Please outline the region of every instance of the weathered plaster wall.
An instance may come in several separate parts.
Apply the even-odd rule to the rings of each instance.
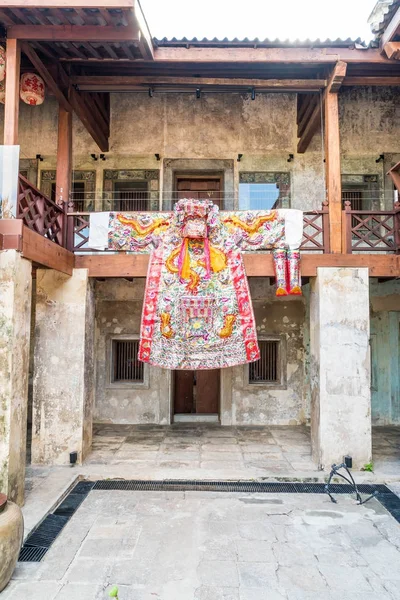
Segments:
[[[224,370],[222,386],[221,415],[223,424],[296,424],[305,422],[308,415],[308,395],[304,380],[303,338],[305,311],[304,298],[277,300],[274,295],[275,291],[267,279],[254,278],[250,280],[258,333],[282,335],[285,340],[287,363],[286,369],[287,389],[277,389],[258,386],[249,386],[247,382],[247,368],[242,366]],[[109,360],[111,337],[117,335],[139,334],[145,280],[136,279],[131,282],[121,279],[96,282],[96,393],[94,422],[133,423],[168,423],[170,416],[170,372],[149,366],[149,386],[135,384],[127,387],[110,384],[110,367]]]
[[[166,424],[170,422],[170,405],[169,401],[170,389],[170,372],[164,369],[145,366],[148,383],[129,385],[125,384],[111,383],[111,370],[109,362],[111,342],[112,336],[125,335],[131,335],[135,336],[139,334],[145,282],[144,278],[136,278],[131,282],[121,279],[110,279],[103,282],[97,281],[95,290],[96,300],[96,392],[94,418],[95,422],[129,423],[138,424],[153,423]]]
[[[304,346],[305,304],[304,298],[294,298],[276,299],[274,286],[269,284],[269,280],[264,278],[250,278],[250,285],[258,336],[269,335],[282,336],[282,350],[285,356],[284,363],[284,379],[286,383],[283,390],[278,386],[256,385],[248,383],[248,366],[237,366],[232,369],[232,423],[240,425],[259,425],[264,424],[287,425],[296,425],[306,422],[308,413],[307,396],[304,384],[304,371],[305,367]]]
[[[353,457],[353,467],[358,468],[369,462],[371,458],[371,410],[369,329],[369,285],[367,268],[320,268],[316,278],[312,278],[310,302],[311,326],[310,338],[312,415],[311,422],[312,445],[314,459],[323,468],[342,462],[344,455],[348,454]]]
[[[75,169],[95,169],[97,173],[96,191],[102,192],[104,169],[158,169],[163,170],[163,159],[180,158],[204,158],[234,160],[234,192],[237,194],[239,171],[278,171],[291,173],[292,206],[300,208],[319,208],[325,196],[324,169],[321,134],[317,133],[305,154],[297,156],[296,94],[258,94],[253,102],[248,94],[203,94],[200,100],[189,94],[156,94],[152,99],[144,94],[124,94],[112,93],[111,98],[111,126],[110,149],[105,162],[91,160],[90,153],[100,153],[97,147],[78,119],[74,118],[74,150],[73,165]],[[385,175],[388,169],[400,159],[400,88],[343,88],[339,96],[342,164],[342,172],[348,174],[378,175],[381,181],[382,195],[388,205],[392,200],[392,185]],[[44,158],[39,167],[44,170],[56,167],[57,125],[58,108],[54,98],[48,97],[42,106],[31,107],[21,103],[20,129],[21,153],[22,158],[34,158],[39,152]],[[375,162],[380,154],[385,154],[385,161]],[[287,162],[289,152],[296,156],[292,162]],[[162,161],[156,161],[154,153],[160,153]],[[244,155],[240,162],[236,161],[238,152]]]
[[[372,423],[377,425],[400,424],[400,281],[379,282],[375,279],[371,279],[370,285],[371,331],[371,362],[372,370],[371,379],[372,401]]]
[[[23,505],[24,498],[25,461],[27,420],[29,352],[31,307],[31,263],[22,257],[20,253],[13,250],[0,251],[0,492],[5,493],[13,501]]]
[[[68,464],[70,451],[77,451],[79,463],[83,460],[91,445],[92,431],[92,417],[95,375],[94,370],[94,330],[93,283],[88,277],[88,271],[84,269],[74,269],[72,277],[56,271],[38,269],[37,274],[35,340],[33,396],[32,459],[33,464]]]

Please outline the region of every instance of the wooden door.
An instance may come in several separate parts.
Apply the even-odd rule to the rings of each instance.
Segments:
[[[220,369],[214,369],[212,370],[186,371],[176,371],[175,375],[174,414],[218,414],[219,411]]]
[[[222,209],[222,192],[221,177],[216,178],[205,179],[201,178],[177,178],[177,199],[187,198],[202,199],[210,199]]]
[[[220,378],[220,369],[214,369],[212,370],[202,370],[196,371],[196,414],[219,414]]]

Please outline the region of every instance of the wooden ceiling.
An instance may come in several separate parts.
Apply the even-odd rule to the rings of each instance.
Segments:
[[[26,2],[0,1],[0,22],[7,31],[7,36],[29,41],[33,48],[42,56],[50,59],[71,60],[76,59],[84,61],[91,60],[153,60],[153,47],[149,31],[139,5],[135,0],[111,0],[104,2],[99,0],[92,4],[90,0],[83,2],[78,0],[45,2]]]

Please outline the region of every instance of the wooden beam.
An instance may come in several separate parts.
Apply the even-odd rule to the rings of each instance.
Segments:
[[[22,43],[22,49],[24,53],[29,59],[32,64],[37,70],[39,74],[43,79],[48,87],[64,110],[68,112],[72,112],[72,107],[54,79],[42,61],[39,57],[34,49],[27,43]]]
[[[316,276],[318,267],[369,267],[369,276],[378,277],[399,277],[400,270],[400,255],[375,255],[366,253],[365,255],[347,254],[327,254],[321,255],[303,254],[301,258],[301,274],[305,277]],[[119,277],[147,277],[148,255],[102,254],[96,255],[75,255],[75,268],[88,268],[90,277],[100,277],[104,278]],[[274,277],[274,271],[272,255],[265,253],[244,253],[244,260],[247,277]]]
[[[308,147],[315,133],[321,125],[321,102],[319,101],[311,111],[311,105],[305,114],[298,131],[299,140],[297,150],[298,153],[304,153]],[[347,63],[342,61],[338,61],[333,70],[328,80],[322,101],[324,106],[327,94],[338,92],[345,78],[347,67]]]
[[[400,198],[400,162],[399,162],[390,169],[387,174],[388,175],[390,176],[398,192]]]
[[[137,0],[0,0],[0,7],[15,8],[95,8],[118,9],[134,9]]]
[[[18,145],[18,131],[20,92],[20,74],[21,50],[19,41],[11,38],[7,38],[6,45],[6,71],[7,75],[6,79],[5,92],[4,130],[4,145]]]
[[[341,86],[346,74],[347,68],[347,63],[342,61],[338,61],[334,68],[332,73],[328,81],[326,93],[334,93],[338,92]]]
[[[65,202],[69,201],[70,196],[72,165],[72,113],[65,110],[60,104],[58,116],[58,133],[57,156],[56,181],[56,192],[55,199],[56,203],[61,205]]]
[[[400,42],[389,42],[384,45],[383,49],[389,59],[391,59],[400,60]]]
[[[78,42],[106,42],[139,41],[139,31],[136,27],[130,26],[97,26],[89,25],[85,26],[69,25],[15,25],[7,28],[7,35],[25,41],[55,41]]]
[[[331,253],[340,253],[342,236],[341,232],[342,220],[341,177],[340,148],[339,120],[338,107],[338,93],[326,93],[324,107],[325,141],[326,190],[329,210],[330,239]]]
[[[107,91],[110,89],[133,89],[142,86],[160,85],[173,86],[190,86],[194,88],[211,86],[218,87],[223,86],[262,89],[318,90],[325,87],[328,82],[324,79],[267,79],[225,78],[166,76],[77,76],[71,78],[71,82],[77,85],[81,91]]]
[[[103,131],[93,115],[88,108],[83,97],[72,87],[70,87],[69,96],[70,101],[73,108],[79,118],[98,146],[102,152],[108,152],[109,148],[109,144],[107,134]]]
[[[41,235],[33,231],[23,224],[22,219],[0,219],[0,235],[2,239],[2,245],[1,250],[12,249],[22,252],[23,257],[41,266],[51,268],[67,274],[71,276],[75,263],[75,257],[73,253],[58,245]]]
[[[41,266],[53,269],[71,275],[75,264],[75,258],[73,253],[58,245],[41,235],[24,226],[23,228],[22,249],[22,255],[29,260]]]
[[[151,35],[144,15],[140,5],[138,1],[135,6],[134,19],[138,27],[139,31],[139,40],[137,46],[144,60],[154,60],[154,49]]]
[[[400,28],[400,6],[396,12],[393,16],[381,37],[381,46],[382,48],[395,37]]]
[[[307,149],[314,135],[318,129],[321,125],[321,100],[319,99],[314,107],[306,125],[305,126],[298,143],[297,150],[298,153],[304,153]]]
[[[156,62],[198,62],[202,63],[215,62],[272,63],[285,63],[334,64],[341,60],[350,63],[393,64],[387,57],[383,56],[380,49],[374,48],[362,50],[345,48],[245,48],[231,47],[227,48],[171,47],[157,47],[154,53]]]
[[[342,87],[349,86],[400,86],[400,76],[386,77],[370,77],[345,77],[342,84]]]

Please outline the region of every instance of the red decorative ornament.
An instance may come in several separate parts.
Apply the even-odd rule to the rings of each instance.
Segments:
[[[43,79],[39,76],[33,73],[25,73],[21,76],[20,89],[20,96],[23,101],[27,104],[35,106],[43,103],[45,96],[45,85]]]
[[[6,54],[5,50],[3,46],[0,46],[0,82],[4,81],[6,69]]]
[[[0,81],[0,103],[5,104],[5,79],[2,80],[4,81]]]

